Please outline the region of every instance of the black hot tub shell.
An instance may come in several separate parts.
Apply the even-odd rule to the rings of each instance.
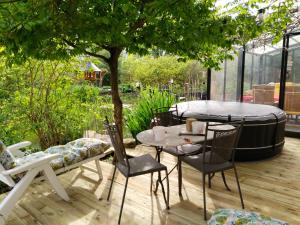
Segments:
[[[242,119],[240,118],[245,118],[245,122],[236,153],[236,160],[241,161],[250,161],[268,158],[280,153],[283,148],[284,142],[284,135],[286,119],[286,115],[284,111],[276,107],[267,105],[233,102],[210,101],[192,101],[179,103],[177,104],[178,110],[178,115],[185,121],[186,118],[195,118],[199,120],[206,121],[227,122],[229,114],[232,121]]]

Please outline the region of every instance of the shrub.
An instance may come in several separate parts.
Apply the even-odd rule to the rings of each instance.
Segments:
[[[153,114],[152,110],[159,108],[165,107],[169,107],[175,103],[175,97],[167,92],[162,92],[155,88],[153,89],[149,88],[144,89],[146,90],[142,90],[136,104],[134,105],[132,109],[128,109],[125,113],[126,124],[134,139],[138,133],[149,128]]]
[[[78,78],[83,72],[77,70],[78,64],[77,60],[65,61],[43,61],[31,60],[20,67],[16,65],[11,68],[2,67],[1,75],[6,79],[0,85],[0,101],[4,102],[0,106],[1,111],[0,116],[0,138],[8,145],[26,139],[34,142],[37,146],[43,149],[58,144],[63,144],[82,136],[85,129],[92,129],[99,130],[103,129],[102,124],[103,117],[107,115],[112,118],[112,107],[111,100],[105,97],[100,96],[98,88]],[[13,72],[13,75],[9,75]]]

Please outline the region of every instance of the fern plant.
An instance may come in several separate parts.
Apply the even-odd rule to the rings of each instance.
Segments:
[[[165,91],[161,91],[157,88],[152,88],[148,87],[140,92],[140,96],[137,102],[132,109],[128,109],[125,113],[126,124],[131,134],[135,138],[138,133],[144,130],[149,129],[151,121],[153,117],[153,110],[155,109],[162,108],[166,107],[167,108],[172,106],[175,102],[175,96]]]

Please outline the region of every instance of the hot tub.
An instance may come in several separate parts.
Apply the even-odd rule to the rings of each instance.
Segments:
[[[245,117],[245,122],[236,153],[236,160],[241,161],[250,161],[268,158],[276,155],[282,151],[284,143],[284,134],[286,119],[286,115],[284,111],[276,107],[267,105],[246,103],[232,102],[213,101],[192,101],[179,103],[177,104],[178,110],[178,114],[184,122],[185,119],[190,117],[205,121],[227,122],[230,115],[232,121],[239,120]]]

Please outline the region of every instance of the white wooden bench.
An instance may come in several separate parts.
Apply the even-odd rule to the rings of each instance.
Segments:
[[[4,225],[5,221],[17,202],[22,196],[31,183],[35,180],[46,179],[61,198],[69,202],[69,198],[65,190],[55,175],[60,174],[80,166],[81,170],[86,169],[90,170],[98,174],[100,181],[102,178],[102,173],[99,160],[111,152],[106,150],[111,146],[107,143],[97,139],[87,138],[81,138],[63,145],[55,146],[49,148],[43,152],[37,152],[26,156],[20,149],[31,145],[31,142],[26,141],[6,147],[0,140],[0,181],[1,181],[13,188],[0,204],[0,225]],[[95,161],[96,167],[96,171],[83,165],[91,161]],[[19,177],[20,181],[16,183],[14,177]]]

